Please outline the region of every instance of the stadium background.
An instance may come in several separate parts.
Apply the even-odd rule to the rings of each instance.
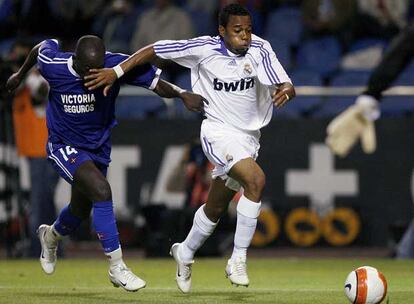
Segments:
[[[346,254],[351,249],[374,248],[369,252],[374,256],[392,255],[394,246],[412,217],[414,187],[412,154],[414,147],[412,143],[414,106],[411,87],[414,82],[414,62],[398,77],[389,93],[381,104],[382,116],[378,124],[379,150],[370,157],[361,153],[359,147],[344,159],[335,158],[324,144],[325,127],[330,119],[352,103],[365,85],[370,74],[394,33],[383,31],[359,33],[356,21],[362,16],[356,1],[348,1],[355,6],[342,26],[315,33],[307,19],[307,1],[241,1],[252,11],[255,33],[269,40],[279,59],[287,70],[299,92],[295,100],[280,111],[274,111],[274,118],[269,127],[263,130],[262,145],[259,161],[267,174],[268,178],[264,201],[268,209],[260,220],[259,229],[254,241],[255,246],[275,249],[288,247],[343,248],[334,252]],[[170,243],[183,237],[188,219],[185,206],[186,193],[184,184],[169,186],[169,180],[174,179],[189,144],[198,133],[201,118],[197,115],[187,112],[178,100],[163,100],[144,90],[127,87],[122,89],[117,106],[119,125],[114,131],[113,163],[109,173],[124,248],[142,249],[149,255],[166,255]],[[65,47],[70,49],[78,37],[84,34],[96,34],[104,38],[108,50],[133,53],[133,39],[139,19],[157,1],[45,1],[0,1],[0,53],[2,57],[2,85],[7,75],[5,68],[11,60],[9,52],[15,42],[24,40],[35,43],[47,37],[56,37],[62,40]],[[24,256],[25,217],[29,189],[27,161],[16,156],[13,144],[5,135],[10,128],[7,117],[3,117],[0,176],[0,218],[1,248],[8,248],[12,256]],[[182,1],[173,2],[190,17],[193,35],[216,34],[216,15],[219,8],[229,1]],[[213,240],[206,244],[205,255],[221,254],[230,248],[235,214],[230,214]],[[80,248],[79,241],[97,243],[87,223],[66,245],[67,250]],[[190,89],[189,72],[169,73],[168,69],[162,77]],[[62,179],[57,187],[56,200],[60,208],[68,199],[68,187]],[[408,1],[402,1],[404,19],[407,24],[414,14],[414,5]],[[10,201],[12,208],[8,211],[6,201]]]

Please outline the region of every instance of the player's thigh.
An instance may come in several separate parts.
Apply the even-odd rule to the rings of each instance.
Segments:
[[[63,178],[69,183],[73,184],[75,175],[81,165],[85,162],[93,160],[91,153],[82,149],[65,144],[48,142],[47,147],[48,160],[50,161],[54,168],[59,174]]]
[[[226,129],[214,123],[210,123],[204,121],[201,130],[200,138],[202,143],[203,150],[209,161],[215,165],[215,167],[212,173],[213,178],[219,177],[226,179],[229,172],[236,163],[249,158],[253,160],[257,158],[260,146],[259,141],[259,134],[254,135],[232,129]],[[229,187],[234,189],[235,191],[238,187],[236,185],[233,187]]]
[[[55,169],[61,176],[73,186],[76,183],[77,188],[87,196],[91,201],[100,201],[112,198],[109,184],[106,179],[107,165],[99,162],[98,155],[102,151],[96,151],[95,154],[85,150],[68,145],[48,142],[48,157]]]
[[[265,175],[262,169],[256,162],[253,158],[247,158],[239,161],[233,165],[228,174],[232,178],[239,182],[245,189],[250,187],[251,188],[261,188],[260,191],[264,187],[265,181]]]

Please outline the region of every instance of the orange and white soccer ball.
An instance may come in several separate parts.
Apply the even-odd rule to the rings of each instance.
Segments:
[[[367,266],[363,266],[356,269],[350,273],[346,279],[344,288],[345,294],[351,303],[356,304],[376,304],[380,303],[385,299],[387,292],[387,282],[383,274],[374,267]]]

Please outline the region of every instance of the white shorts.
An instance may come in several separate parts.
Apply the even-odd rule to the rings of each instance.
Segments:
[[[212,179],[219,177],[227,181],[225,186],[237,192],[240,188],[240,184],[228,176],[227,174],[234,165],[241,160],[249,158],[257,159],[260,146],[259,140],[260,138],[260,131],[247,132],[240,130],[215,122],[205,119],[202,123],[201,127],[200,138],[203,150],[206,156],[215,167],[212,172]]]

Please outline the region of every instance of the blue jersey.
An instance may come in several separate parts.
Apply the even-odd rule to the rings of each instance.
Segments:
[[[49,99],[46,114],[50,142],[58,142],[77,147],[94,150],[100,147],[109,141],[111,130],[116,124],[115,115],[115,100],[118,95],[121,82],[150,89],[154,89],[158,81],[161,71],[149,64],[136,67],[119,80],[115,82],[107,96],[104,97],[102,87],[91,92],[84,86],[84,82],[72,67],[72,59],[73,53],[65,52],[60,52],[57,40],[44,40],[39,50],[38,57],[38,67],[42,75],[48,82],[50,86]],[[128,55],[106,52],[104,66],[108,68],[116,65],[128,58]]]

